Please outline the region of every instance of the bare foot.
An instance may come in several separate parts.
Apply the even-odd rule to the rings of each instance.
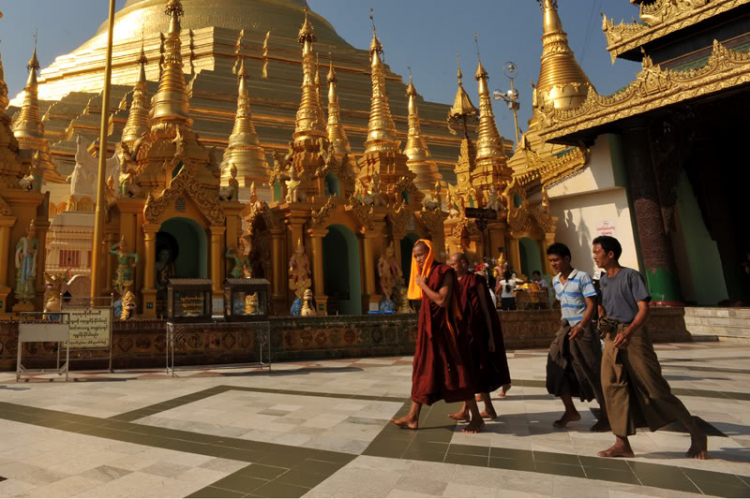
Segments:
[[[448,417],[457,421],[469,421],[470,417],[468,411],[463,410],[452,414],[448,414]]]
[[[634,453],[629,445],[625,446],[618,443],[606,450],[598,452],[597,455],[600,457],[608,458],[623,457],[635,457]]]
[[[687,457],[696,458],[694,459],[704,460],[708,458],[708,450],[707,435],[701,431],[700,433],[695,435],[691,435],[691,445],[689,449],[686,454]]]
[[[591,432],[607,432],[611,430],[610,423],[609,425],[608,420],[604,419],[599,419],[590,429]]]
[[[400,418],[391,418],[391,422],[397,426],[402,428],[414,430],[418,430],[418,419],[414,419],[412,416],[408,415]]]
[[[485,419],[493,419],[493,420],[497,418],[497,414],[495,410],[493,409],[491,410],[487,410],[480,412],[480,416]]]
[[[481,402],[482,400],[482,396],[481,394],[477,394],[475,395],[475,399],[477,402]]]
[[[506,384],[508,385],[503,385],[503,386],[499,395],[501,398],[506,396],[508,391],[510,390],[511,386],[510,384]]]
[[[553,427],[559,429],[565,428],[569,422],[573,422],[578,421],[581,419],[580,413],[576,412],[571,413],[566,411],[560,419],[553,422]]]
[[[480,418],[471,421],[466,427],[461,430],[465,433],[475,434],[480,432],[485,426],[484,421]]]

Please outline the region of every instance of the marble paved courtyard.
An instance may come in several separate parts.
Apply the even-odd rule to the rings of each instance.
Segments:
[[[445,415],[456,407],[440,403],[423,412],[420,432],[397,429],[388,423],[389,417],[406,412],[410,390],[411,358],[403,357],[275,364],[272,374],[242,368],[182,370],[173,378],[158,370],[75,374],[68,384],[45,375],[17,384],[13,374],[0,372],[0,497],[599,497],[750,496],[750,345],[718,343],[683,343],[656,346],[667,378],[678,395],[709,431],[711,460],[700,462],[683,457],[690,437],[676,425],[655,433],[641,432],[632,439],[636,459],[610,460],[595,457],[612,442],[612,435],[586,431],[594,422],[593,405],[577,403],[583,419],[564,430],[553,430],[552,423],[561,413],[561,403],[547,395],[544,385],[546,352],[540,350],[509,352],[514,385],[506,398],[494,400],[499,416],[479,435],[467,435]]]

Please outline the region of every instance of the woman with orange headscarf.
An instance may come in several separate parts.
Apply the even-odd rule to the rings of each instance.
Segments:
[[[459,305],[455,291],[458,285],[455,271],[445,264],[435,262],[432,244],[429,240],[418,240],[414,247],[408,294],[409,300],[421,300],[416,348],[413,365],[411,409],[405,417],[390,419],[397,426],[416,430],[419,426],[419,415],[423,404],[430,405],[440,400],[448,402],[465,402],[473,418],[463,432],[477,433],[484,425],[474,398],[474,388],[470,370],[467,362],[471,359],[467,337],[464,333]]]

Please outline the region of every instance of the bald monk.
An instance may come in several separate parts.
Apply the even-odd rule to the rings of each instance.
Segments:
[[[652,432],[674,421],[679,421],[690,431],[691,445],[686,456],[705,460],[708,456],[707,436],[681,401],[671,393],[671,388],[664,378],[646,326],[649,310],[650,295],[643,277],[638,271],[620,266],[619,259],[622,253],[622,248],[618,240],[610,236],[601,236],[593,240],[593,256],[597,266],[605,270],[600,281],[604,317],[600,319],[600,329],[605,340],[601,371],[602,386],[611,428],[616,438],[615,445],[598,453],[600,457],[634,457],[628,437],[635,434],[637,427],[648,427]]]
[[[472,357],[472,366],[478,399],[484,402],[485,408],[480,414],[483,418],[496,418],[497,414],[491,401],[490,393],[503,386],[503,395],[509,390],[511,382],[499,318],[496,309],[489,306],[492,302],[487,283],[481,275],[469,272],[469,262],[464,253],[456,253],[450,256],[449,266],[456,272],[458,280],[458,297],[464,319]],[[469,420],[469,409],[464,405],[460,411],[448,416],[457,420]]]
[[[431,405],[440,400],[444,400],[449,403],[462,401],[466,403],[471,415],[469,424],[462,431],[468,433],[478,433],[485,425],[474,399],[475,391],[469,365],[470,359],[468,340],[463,327],[456,291],[458,285],[455,272],[448,266],[434,261],[434,254],[431,242],[426,240],[418,240],[414,247],[408,295],[409,300],[421,300],[415,356],[413,364],[411,406],[409,413],[405,417],[390,420],[399,427],[417,430],[419,426],[419,415],[423,405]]]

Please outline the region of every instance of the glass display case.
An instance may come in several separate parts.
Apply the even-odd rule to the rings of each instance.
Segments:
[[[227,321],[238,322],[244,322],[267,321],[270,314],[270,282],[264,279],[252,278],[234,278],[225,280],[225,317]]]
[[[167,310],[168,320],[172,322],[210,322],[212,313],[212,284],[210,279],[169,279],[167,290],[168,299]]]

